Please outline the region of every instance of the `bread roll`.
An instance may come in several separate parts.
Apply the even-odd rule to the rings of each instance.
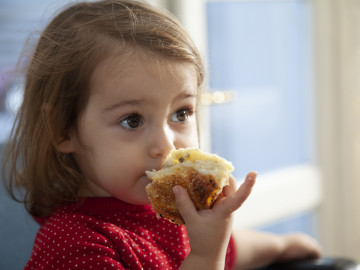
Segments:
[[[178,225],[184,224],[184,221],[179,212],[175,202],[175,198],[172,190],[172,186],[179,185],[186,188],[197,210],[205,209],[209,209],[221,193],[224,186],[229,185],[229,178],[234,168],[232,163],[214,154],[208,154],[198,149],[190,148],[182,148],[177,150],[173,150],[166,159],[162,169],[157,171],[146,171],[147,176],[153,181],[146,186],[146,191],[153,209],[157,212],[158,217],[163,217]]]

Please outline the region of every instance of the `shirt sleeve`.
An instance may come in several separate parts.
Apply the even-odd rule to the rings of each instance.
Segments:
[[[232,235],[231,235],[227,250],[225,262],[225,269],[227,270],[234,269],[236,260],[236,248],[234,240]]]
[[[31,257],[24,269],[127,269],[123,265],[115,246],[112,245],[111,241],[101,234],[85,226],[71,225],[55,228],[47,227],[43,228],[38,232]]]

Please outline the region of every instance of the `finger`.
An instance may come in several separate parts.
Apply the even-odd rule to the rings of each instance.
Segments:
[[[243,204],[250,194],[254,185],[256,180],[257,174],[256,172],[250,172],[246,177],[244,182],[241,184],[239,188],[234,194],[229,197],[224,199],[221,208],[223,208],[226,215],[231,213],[237,210]]]
[[[237,186],[236,179],[231,175],[229,179],[229,185],[224,187],[223,190],[223,195],[226,197],[230,196],[236,192],[237,188]]]
[[[175,196],[175,201],[179,211],[186,224],[187,224],[192,220],[198,215],[195,207],[186,189],[180,186],[174,186],[173,188],[173,192]]]
[[[236,209],[240,207],[245,200],[247,199],[251,192],[256,180],[257,174],[256,172],[250,172],[246,177],[244,182],[242,183],[237,191],[232,198],[235,201],[239,204]]]

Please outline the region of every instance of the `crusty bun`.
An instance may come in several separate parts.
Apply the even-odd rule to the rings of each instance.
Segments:
[[[230,162],[214,154],[209,154],[193,148],[182,148],[177,150],[173,150],[166,159],[163,168],[157,171],[146,171],[147,176],[153,181],[146,186],[146,191],[152,206],[159,216],[163,217],[178,225],[185,224],[178,210],[172,188],[174,186],[179,185],[186,188],[197,210],[205,209],[209,209],[222,191],[223,187],[229,184],[229,178],[234,168]]]

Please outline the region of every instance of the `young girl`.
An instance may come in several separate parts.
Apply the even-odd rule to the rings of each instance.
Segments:
[[[169,151],[182,147],[199,147],[196,114],[197,100],[204,77],[203,65],[198,52],[190,39],[173,17],[144,3],[128,0],[105,0],[105,1],[77,3],[69,7],[56,16],[42,33],[27,69],[24,98],[9,145],[8,158],[5,165],[8,188],[13,195],[16,187],[25,191],[24,203],[28,211],[41,225],[26,269],[229,269],[237,266],[243,269],[261,266],[276,261],[320,256],[320,249],[314,240],[304,235],[278,236],[259,232],[243,231],[231,234],[232,214],[248,198],[257,173],[250,173],[237,191],[232,176],[230,185],[224,189],[224,195],[210,210],[196,211],[186,191],[179,187],[174,188],[177,204],[187,226],[177,226],[164,219],[157,219],[150,205],[144,188],[150,181],[145,174],[145,170],[160,169]]]

